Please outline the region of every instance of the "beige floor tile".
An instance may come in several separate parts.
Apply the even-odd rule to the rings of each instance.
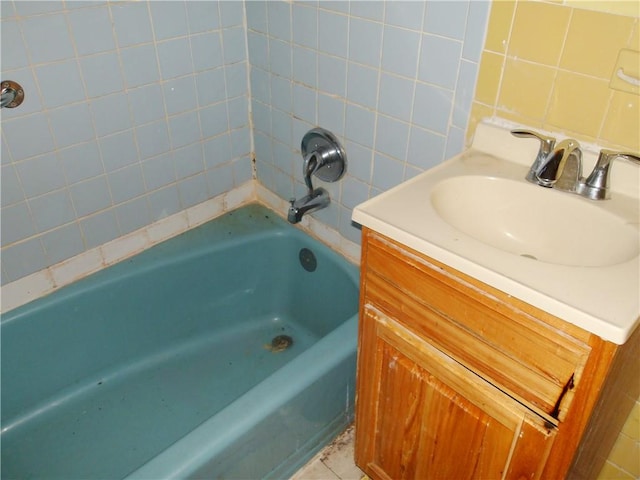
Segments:
[[[354,430],[352,425],[330,445],[325,450],[321,458],[324,464],[330,468],[341,480],[360,480],[363,475],[362,471],[355,465],[354,458]]]
[[[347,430],[335,439],[331,444],[326,447],[317,455],[304,467],[293,476],[291,480],[361,480],[364,476],[363,472],[355,465],[354,458],[354,430],[352,425]]]
[[[331,471],[323,462],[317,459],[306,465],[293,476],[290,480],[340,480],[340,478]]]

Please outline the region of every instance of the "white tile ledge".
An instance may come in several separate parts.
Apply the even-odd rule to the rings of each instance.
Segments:
[[[0,296],[0,313],[5,313],[109,266],[124,260],[153,246],[218,217],[227,212],[249,203],[257,201],[284,217],[288,208],[288,203],[278,197],[255,180],[252,180],[235,189],[170,216],[164,218],[147,226],[13,282],[2,286]],[[360,246],[344,238],[335,230],[311,217],[305,217],[298,226],[305,232],[329,246],[353,263],[359,264],[360,254]]]

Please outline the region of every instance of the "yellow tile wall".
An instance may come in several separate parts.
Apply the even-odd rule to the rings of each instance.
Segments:
[[[529,126],[558,133],[611,148],[640,152],[640,96],[611,89],[609,84],[620,49],[640,50],[640,0],[613,1],[557,0],[538,1],[528,0],[493,0],[467,136],[471,138],[477,122],[486,117],[499,117]],[[600,480],[640,480],[640,401],[639,397],[599,477]]]
[[[609,85],[619,51],[625,49],[640,51],[640,34],[639,30],[640,0],[600,1],[549,0],[545,1],[521,0],[509,1],[493,0],[487,35],[480,66],[469,131],[470,137],[478,120],[488,116],[495,116],[537,128],[560,133],[567,136],[609,147],[640,152],[640,95],[613,90]]]

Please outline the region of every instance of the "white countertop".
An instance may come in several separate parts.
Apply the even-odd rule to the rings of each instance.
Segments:
[[[430,198],[432,188],[443,179],[466,175],[498,177],[525,182],[524,178],[538,151],[538,141],[512,137],[507,127],[479,124],[471,149],[356,207],[353,213],[353,220],[432,258],[616,344],[623,344],[640,322],[640,255],[625,262],[607,266],[568,266],[533,260],[495,248],[461,232],[444,221],[433,208]],[[611,179],[612,199],[598,202],[598,207],[624,217],[625,223],[638,230],[640,222],[640,167],[618,160],[612,167]],[[589,174],[598,152],[592,145],[583,146],[583,175]],[[550,195],[570,195],[582,199],[569,193],[543,189]],[[557,134],[558,139],[566,138]]]

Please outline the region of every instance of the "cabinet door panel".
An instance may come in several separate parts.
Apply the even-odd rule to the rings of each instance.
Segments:
[[[368,411],[374,418],[357,418],[358,426],[355,434],[375,435],[375,440],[366,447],[367,441],[356,442],[356,456],[359,464],[374,478],[415,479],[499,479],[505,476],[512,454],[519,449],[517,444],[526,415],[525,408],[459,364],[418,338],[404,327],[372,307],[366,306],[362,320],[362,328],[375,330],[375,335],[367,337],[374,340],[368,345],[362,345],[361,359],[368,359],[367,365],[359,365],[358,376],[366,375],[374,387],[367,390],[372,398],[357,397],[357,414]],[[537,465],[532,470],[534,475],[526,478],[536,478],[540,469]],[[533,429],[538,435],[547,436],[549,432]],[[375,408],[360,408],[374,404]]]
[[[532,478],[540,478],[555,439],[556,430],[549,431],[539,422],[539,418],[531,415],[526,415],[520,431],[518,441],[515,446],[511,461],[505,478],[511,480],[520,480]]]
[[[420,444],[420,454],[424,461],[419,462],[419,468],[414,478],[441,478],[445,479],[460,478],[474,478],[483,479],[500,478],[508,457],[513,440],[514,432],[491,417],[485,412],[451,389],[434,377],[430,377],[429,385],[431,392],[423,408],[424,414],[422,434]]]
[[[380,378],[380,391],[386,393],[379,397],[377,416],[377,429],[385,434],[377,436],[375,448],[376,455],[375,463],[392,478],[416,478],[415,474],[421,430],[424,399],[430,392],[428,382],[428,373],[403,356],[388,345],[383,344],[381,350],[383,367]]]

